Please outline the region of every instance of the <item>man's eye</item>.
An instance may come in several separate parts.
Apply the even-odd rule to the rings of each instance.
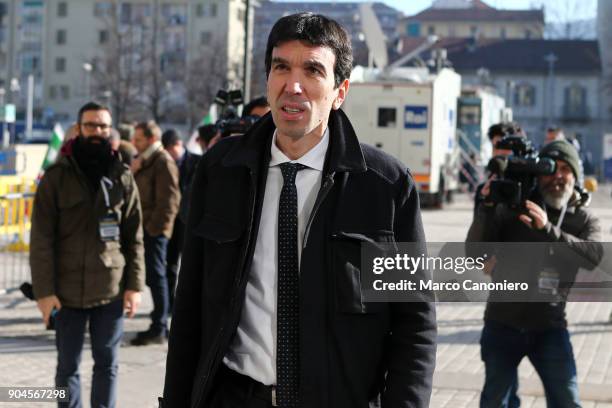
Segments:
[[[320,74],[321,72],[320,70],[314,67],[310,67],[306,70],[309,70],[307,71],[313,74]]]
[[[282,64],[279,64],[274,67],[275,70],[286,70],[287,68],[287,66]]]

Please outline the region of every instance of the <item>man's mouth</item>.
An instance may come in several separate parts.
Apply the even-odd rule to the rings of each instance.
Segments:
[[[296,114],[304,112],[304,111],[305,110],[295,106],[288,106],[286,105],[282,107],[282,109],[283,111],[288,113],[291,114]]]
[[[566,188],[564,183],[555,183],[551,184],[545,189],[552,193],[560,193],[565,191],[565,187]]]

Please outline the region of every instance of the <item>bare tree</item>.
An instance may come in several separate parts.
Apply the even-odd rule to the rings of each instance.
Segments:
[[[540,0],[532,2],[532,7],[537,8],[543,8],[546,15],[546,37],[554,39],[582,39],[593,38],[594,30],[594,19],[596,7],[596,0],[558,0],[554,2]]]
[[[99,18],[104,22],[106,39],[100,48],[100,54],[91,61],[93,66],[92,75],[94,80],[92,84],[96,95],[110,92],[110,103],[116,123],[120,123],[129,118],[128,107],[132,106],[137,100],[136,84],[139,76],[139,40],[141,28],[126,24],[121,24],[119,10],[119,4],[118,0],[114,0],[109,3],[109,8]]]
[[[226,46],[221,42],[215,42],[208,46],[202,46],[197,54],[190,61],[184,83],[188,113],[189,128],[192,128],[204,117],[205,113],[213,102],[216,94],[219,89],[225,87],[227,82],[227,62],[221,59],[221,56],[226,55],[224,50]]]
[[[142,95],[142,103],[147,113],[158,122],[162,121],[172,110],[178,96],[184,97],[184,90],[180,89],[187,72],[186,61],[185,39],[187,34],[186,27],[187,8],[179,5],[164,5],[168,10],[160,10],[159,3],[155,2],[152,14],[152,27],[148,34],[144,48],[143,65],[143,79],[144,83]],[[180,39],[174,43],[172,39]]]

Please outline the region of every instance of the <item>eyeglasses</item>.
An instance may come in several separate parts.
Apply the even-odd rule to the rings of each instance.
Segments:
[[[81,125],[86,129],[90,131],[94,131],[98,128],[102,131],[106,131],[110,130],[111,126],[110,124],[100,123],[90,122],[86,122]]]

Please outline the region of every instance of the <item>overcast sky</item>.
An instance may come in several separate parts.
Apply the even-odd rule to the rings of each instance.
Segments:
[[[574,16],[578,19],[587,18],[595,18],[597,0],[483,0],[488,4],[497,8],[510,9],[528,9],[541,4],[545,4],[545,10],[550,10],[546,17],[549,20],[556,20],[569,18],[566,16]],[[411,15],[417,13],[430,6],[432,2],[431,0],[377,0],[385,3],[392,7],[402,11],[407,15]],[[334,0],[339,2],[356,0]],[[333,0],[328,0],[324,2],[329,2]],[[295,1],[293,0],[283,0],[286,1]]]

